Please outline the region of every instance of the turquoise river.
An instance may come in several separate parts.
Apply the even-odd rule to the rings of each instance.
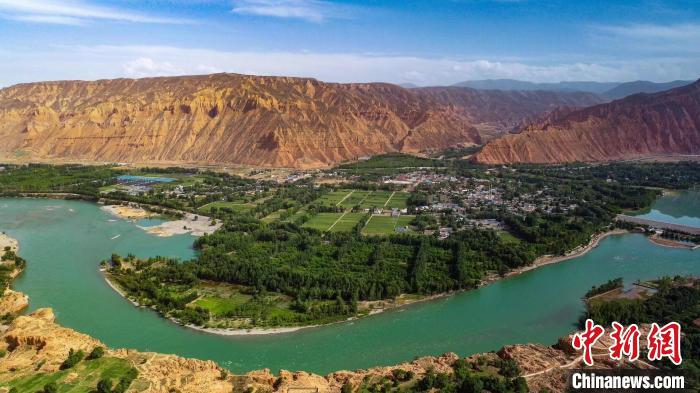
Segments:
[[[383,313],[356,321],[278,335],[225,337],[194,331],[174,324],[150,310],[137,308],[121,297],[107,285],[98,270],[98,263],[115,252],[122,254],[132,253],[142,257],[160,255],[184,258],[194,257],[192,236],[157,237],[147,233],[133,223],[112,217],[93,203],[73,201],[22,199],[0,199],[0,230],[19,240],[22,255],[30,263],[13,287],[31,296],[31,308],[53,307],[59,323],[98,338],[110,346],[177,354],[182,356],[214,360],[237,373],[261,368],[303,370],[324,374],[336,370],[395,364],[419,356],[455,352],[462,355],[495,350],[506,344],[525,343],[551,344],[572,330],[583,308],[581,297],[590,287],[616,277],[623,277],[628,283],[638,279],[649,279],[664,275],[689,274],[700,275],[700,252],[656,246],[639,234],[619,235],[606,238],[596,249],[581,257],[545,267],[472,291]],[[661,198],[651,210],[655,216],[695,223],[700,219],[700,208],[697,203],[670,203],[668,198],[678,198],[678,194]],[[700,201],[700,192],[681,194],[689,201]]]

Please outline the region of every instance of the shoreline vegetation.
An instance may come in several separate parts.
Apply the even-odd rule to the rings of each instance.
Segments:
[[[182,323],[174,317],[163,316],[173,322],[188,329],[223,336],[269,335],[291,333],[306,329],[315,328],[350,322],[389,311],[398,310],[411,305],[448,298],[460,293],[478,289],[537,269],[543,267],[581,257],[596,248],[602,240],[610,236],[629,234],[629,230],[616,228],[594,235],[588,243],[580,246],[560,256],[548,255],[539,256],[531,265],[511,270],[504,275],[492,274],[486,276],[476,288],[453,291],[417,297],[413,297],[409,294],[401,294],[397,298],[373,302],[384,304],[380,308],[369,308],[369,312],[363,315],[358,315],[341,320],[328,323],[299,326],[286,326],[266,328],[251,328],[237,329],[211,328]],[[123,298],[137,307],[146,307],[126,295],[125,291],[116,283],[110,279],[108,269],[100,268],[103,276],[108,285]],[[160,313],[156,308],[152,307],[154,311]]]

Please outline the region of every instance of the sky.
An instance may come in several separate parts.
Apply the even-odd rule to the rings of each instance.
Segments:
[[[394,0],[118,0],[0,0],[0,86],[33,81],[75,79],[88,80],[122,77],[132,78],[224,72],[311,77],[330,82],[388,82],[421,85],[447,85],[467,80],[508,78],[538,82],[586,80],[609,82],[640,80],[664,81],[700,78],[700,0]]]

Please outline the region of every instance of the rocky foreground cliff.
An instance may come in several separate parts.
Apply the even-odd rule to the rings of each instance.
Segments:
[[[502,137],[487,144],[474,158],[479,162],[489,164],[514,163],[535,163],[592,162],[642,158],[661,155],[700,155],[700,80],[693,84],[654,94],[638,94],[619,100],[579,110],[559,110],[552,113],[543,120],[526,128],[522,133]]]
[[[35,381],[54,381],[61,385],[77,386],[78,381],[85,384],[87,393],[97,382],[101,373],[111,372],[111,377],[118,377],[119,368],[133,368],[138,371],[127,392],[180,393],[279,392],[297,391],[304,392],[341,392],[344,386],[347,391],[356,391],[376,385],[411,386],[430,373],[451,374],[459,357],[451,353],[436,357],[425,357],[394,366],[352,371],[338,371],[325,376],[304,372],[280,371],[276,376],[269,370],[251,372],[244,375],[233,375],[213,362],[182,358],[177,356],[128,350],[107,350],[99,360],[84,360],[67,370],[63,365],[71,350],[89,353],[97,347],[106,347],[94,338],[56,324],[53,312],[49,309],[40,309],[29,315],[16,317],[8,326],[3,327],[0,337],[0,350],[4,353],[0,360],[0,392],[8,392],[11,386],[30,386]],[[504,360],[513,360],[532,393],[547,390],[554,393],[566,391],[568,370],[583,367],[580,355],[570,347],[570,337],[564,337],[555,348],[532,344],[507,346],[495,353],[477,354],[464,359],[466,365],[475,372],[498,375],[498,364]],[[609,360],[607,346],[609,342],[602,342],[595,348],[596,368],[621,367],[618,363]],[[621,365],[624,367],[645,368],[653,367],[641,362]]]
[[[478,91],[465,88],[405,89],[391,84],[332,84],[304,78],[264,77],[229,74],[199,76],[104,80],[91,82],[73,81],[20,84],[0,90],[0,159],[151,163],[230,164],[303,168],[320,167],[379,153],[396,152],[411,153],[480,144],[483,138],[506,132],[526,119],[561,106],[586,106],[602,102],[602,97],[587,93]]]

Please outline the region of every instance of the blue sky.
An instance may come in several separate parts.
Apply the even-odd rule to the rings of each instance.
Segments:
[[[697,79],[700,75],[700,0],[585,1],[563,0],[436,0],[432,1],[272,0],[0,0],[0,87],[21,82],[62,79],[88,79],[230,72],[272,75],[308,76],[331,82],[360,82],[381,81],[427,85],[443,85],[471,79],[508,78],[536,81],[589,80],[603,81]]]

